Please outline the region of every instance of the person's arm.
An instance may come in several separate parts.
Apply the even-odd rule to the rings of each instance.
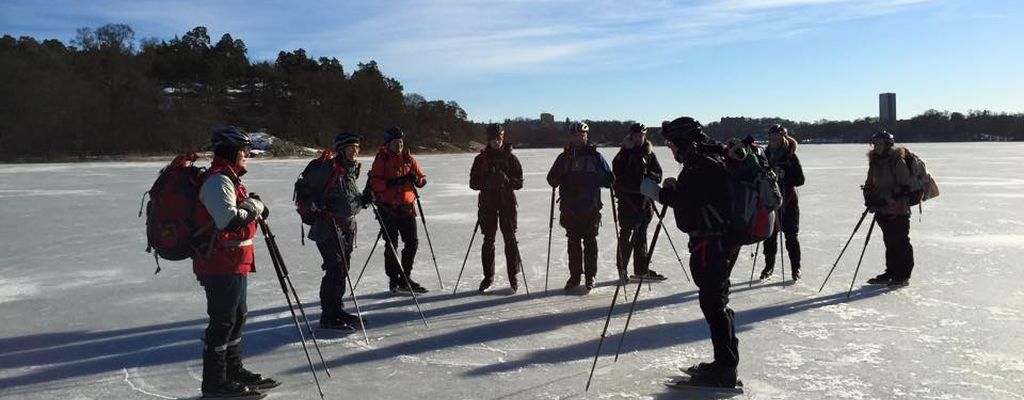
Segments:
[[[522,168],[521,163],[515,155],[510,155],[510,170],[508,175],[509,181],[509,185],[512,190],[518,190],[522,188],[524,182]]]
[[[607,162],[603,156],[599,153],[595,152],[600,170],[602,174],[601,179],[601,186],[607,188],[611,188],[615,180],[615,175],[609,166]]]
[[[384,175],[384,163],[382,157],[375,157],[370,170],[367,175],[368,177],[367,186],[378,196],[386,191],[388,186],[387,178]]]
[[[409,157],[411,166],[411,173],[415,175],[415,180],[411,182],[418,188],[425,187],[426,183],[425,175],[419,165],[417,159],[410,154],[409,153]]]
[[[212,218],[217,230],[232,230],[237,229],[247,224],[263,213],[264,207],[262,202],[254,198],[248,198],[240,205],[236,206],[237,199],[233,182],[226,176],[222,174],[214,174],[205,181],[200,189],[200,201]]]
[[[663,174],[663,170],[656,156],[653,151],[649,155],[648,159],[647,168],[647,176],[653,178],[660,182],[662,179]]]
[[[557,187],[561,184],[561,180],[564,169],[564,163],[565,153],[561,153],[556,159],[552,166],[547,175],[547,181],[551,187]]]
[[[474,161],[471,168],[470,175],[469,185],[472,190],[482,190],[482,178],[480,172],[480,154],[474,158]]]
[[[791,155],[789,168],[786,172],[786,183],[795,187],[802,186],[805,182],[805,177],[798,157],[795,153]]]

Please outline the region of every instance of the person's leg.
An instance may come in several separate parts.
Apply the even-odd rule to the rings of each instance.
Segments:
[[[764,240],[761,244],[763,251],[765,265],[760,275],[760,279],[765,279],[771,276],[774,271],[775,260],[778,248],[779,233],[777,229],[769,238]]]
[[[518,242],[516,237],[517,223],[517,211],[514,203],[502,207],[498,219],[503,238],[507,272],[509,281],[513,287],[517,287],[517,275],[519,271],[521,261],[518,246]]]
[[[794,204],[786,209],[786,212],[781,215],[782,219],[782,227],[785,238],[785,246],[792,268],[792,273],[795,279],[800,276],[801,268],[801,250],[798,236],[799,230],[799,207]]]
[[[343,308],[344,283],[342,252],[335,232],[328,232],[328,238],[317,242],[317,247],[323,260],[322,267],[324,274],[322,278],[319,293],[322,311],[321,319],[327,321],[333,320],[339,316]]]
[[[397,247],[399,234],[398,225],[396,220],[390,212],[386,212],[382,206],[379,211],[383,219],[382,223],[386,229],[386,233],[383,237],[386,243],[384,248],[385,258],[385,271],[389,279],[389,287],[393,290],[397,287],[404,286],[405,284],[400,266],[400,262],[396,255],[398,251]]]
[[[401,253],[402,257],[402,268],[406,276],[413,283],[411,274],[418,247],[417,218],[415,215],[407,215],[398,219],[398,228],[404,245]]]
[[[720,239],[691,239],[689,246],[691,251],[690,264],[691,273],[698,288],[698,298],[701,310],[708,324],[714,351],[714,363],[716,370],[733,371],[733,377],[738,361],[738,342],[736,338],[733,320],[733,311],[727,307],[729,299],[729,284],[728,275],[731,271],[730,262],[734,263],[736,256],[732,254],[734,249],[738,255],[738,248],[723,248]]]
[[[581,276],[583,273],[583,252],[582,243],[583,237],[577,233],[572,231],[567,231],[567,244],[569,279],[566,284],[566,289],[571,289],[579,285]]]
[[[202,385],[202,392],[207,393],[234,391],[227,376],[228,364],[227,355],[228,347],[240,344],[231,342],[240,338],[241,330],[239,322],[244,320],[244,314],[241,318],[238,314],[240,310],[244,310],[244,305],[239,303],[239,299],[243,296],[244,278],[238,275],[199,278],[206,296],[209,322],[204,334]]]
[[[481,259],[484,278],[480,285],[482,290],[489,287],[494,275],[495,243],[498,221],[497,209],[481,206],[478,211],[478,217],[483,238],[483,242],[481,250]]]

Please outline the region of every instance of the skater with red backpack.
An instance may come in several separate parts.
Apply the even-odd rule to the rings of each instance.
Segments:
[[[196,201],[194,224],[199,227],[211,226],[199,240],[205,247],[199,247],[193,258],[193,270],[206,294],[209,323],[204,335],[202,385],[203,398],[260,398],[264,395],[258,391],[276,387],[280,383],[243,368],[241,357],[241,337],[247,314],[246,297],[247,275],[254,270],[254,249],[253,240],[257,227],[256,218],[267,219],[270,211],[258,197],[249,195],[240,179],[246,172],[246,163],[252,142],[248,134],[238,127],[225,127],[213,130],[212,141],[214,156],[211,167],[201,175],[199,193]]]

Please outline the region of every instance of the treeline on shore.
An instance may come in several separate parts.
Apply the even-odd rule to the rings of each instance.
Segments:
[[[373,136],[396,124],[406,129],[409,146],[420,151],[465,151],[481,141],[483,124],[469,121],[464,110],[454,101],[428,100],[417,94],[405,92],[399,80],[383,75],[375,61],[360,63],[349,73],[337,58],[314,58],[301,49],[280,52],[275,60],[251,62],[244,42],[227,34],[212,42],[206,27],[197,27],[169,40],[137,39],[131,26],[110,23],[95,29],[81,28],[69,45],[55,39],[3,36],[0,40],[0,137],[0,160],[50,160],[108,155],[161,154],[205,147],[212,126],[231,124],[253,131],[263,131],[297,145],[324,148],[335,134],[346,131]],[[719,138],[763,135],[766,127],[777,122],[786,125],[800,141],[835,142],[863,142],[875,131],[885,127],[906,141],[1024,140],[1024,114],[993,113],[988,111],[950,112],[931,111],[887,126],[872,118],[844,121],[798,122],[775,118],[723,118],[706,124],[709,134]],[[556,147],[565,144],[564,123],[552,120],[516,118],[504,121],[509,140],[523,147]],[[588,121],[594,142],[609,145],[619,143],[631,121]],[[287,146],[274,146],[273,152],[290,155],[295,149]],[[657,138],[658,127],[653,126],[651,138]]]

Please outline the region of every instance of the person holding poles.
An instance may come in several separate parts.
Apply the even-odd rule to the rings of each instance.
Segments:
[[[646,254],[647,248],[647,228],[653,217],[654,209],[652,202],[646,201],[640,190],[640,185],[643,179],[648,178],[660,183],[663,171],[653,150],[653,144],[646,139],[647,127],[639,123],[633,123],[629,128],[629,134],[623,141],[612,163],[613,171],[616,179],[613,188],[617,201],[619,232],[616,264],[620,281],[625,283],[631,280],[639,281],[641,277],[646,281],[665,281],[666,277],[650,269]],[[632,279],[627,274],[627,268],[632,253],[634,267]]]
[[[588,144],[589,126],[584,122],[575,122],[568,125],[569,133],[573,135],[571,141],[558,156],[547,175],[547,180],[551,187],[558,187],[559,197],[560,225],[566,229],[568,241],[569,276],[564,289],[569,292],[580,286],[581,278],[585,274],[585,284],[588,291],[594,287],[594,281],[597,270],[598,247],[596,238],[599,231],[602,205],[601,198],[601,188],[611,188],[615,178],[604,157],[597,151],[596,146]]]
[[[793,280],[797,282],[801,277],[801,251],[798,237],[799,227],[799,207],[796,187],[801,186],[806,182],[800,161],[796,153],[797,147],[797,141],[788,134],[788,130],[778,123],[769,128],[769,142],[765,153],[770,167],[777,177],[783,201],[778,213],[779,225],[784,236],[785,244],[785,251],[788,252]],[[764,241],[763,253],[765,258],[765,266],[760,275],[760,279],[765,279],[771,276],[774,270],[775,256],[778,249],[778,239],[779,233],[777,229],[770,238]]]
[[[320,199],[314,200],[323,206],[319,216],[312,225],[307,237],[315,242],[323,260],[322,267],[324,272],[319,291],[322,312],[320,322],[320,328],[353,331],[360,322],[360,318],[345,311],[343,303],[357,227],[355,217],[361,209],[367,208],[372,198],[369,192],[360,193],[355,184],[362,166],[356,159],[360,149],[360,137],[350,133],[342,133],[335,137],[333,143],[334,157],[332,162],[324,163],[324,167],[310,172],[321,177],[303,176],[302,181],[318,186],[308,190]]]
[[[197,242],[206,244],[192,257],[194,273],[205,291],[209,321],[203,337],[203,364],[201,390],[204,398],[224,398],[251,399],[262,398],[263,394],[258,391],[277,387],[280,383],[245,369],[242,364],[241,338],[247,312],[246,298],[247,274],[255,271],[253,238],[256,232],[256,218],[267,219],[270,211],[258,197],[250,196],[240,179],[246,172],[246,164],[252,142],[248,134],[238,127],[230,126],[213,130],[212,138],[214,157],[211,166],[200,178],[201,185],[195,208],[195,226],[211,226],[216,229],[205,229],[200,232],[213,232]]]
[[[885,248],[886,267],[884,273],[868,280],[868,284],[895,287],[907,286],[914,266],[913,248],[909,239],[910,221],[910,207],[908,203],[908,193],[913,184],[910,169],[904,160],[908,150],[902,146],[894,146],[894,136],[883,129],[872,137],[872,150],[868,153],[869,167],[863,190],[866,208],[875,214],[874,220],[882,231]]]
[[[479,191],[478,200],[478,220],[483,236],[483,243],[481,251],[483,273],[484,277],[479,286],[479,292],[483,292],[492,285],[495,271],[495,247],[496,231],[500,227],[504,242],[504,248],[509,284],[514,294],[518,289],[517,276],[521,262],[516,236],[517,222],[517,203],[514,191],[523,188],[523,176],[522,167],[518,159],[512,152],[512,146],[504,142],[504,127],[499,124],[489,124],[485,129],[488,141],[487,147],[475,157],[470,173],[470,188]]]
[[[416,197],[415,188],[423,188],[426,184],[425,176],[415,158],[404,146],[404,131],[396,126],[386,130],[384,137],[384,145],[379,148],[371,169],[368,174],[368,180],[387,234],[384,238],[396,250],[399,234],[404,243],[400,262],[392,252],[385,252],[385,271],[389,279],[389,287],[392,293],[425,293],[429,291],[411,278],[411,273],[418,246],[416,211],[415,205]]]
[[[719,143],[713,142],[703,133],[699,122],[689,117],[682,117],[662,124],[662,134],[676,161],[684,165],[677,179],[667,178],[661,187],[653,179],[645,179],[640,186],[645,196],[673,208],[677,227],[689,235],[690,271],[697,286],[700,307],[709,326],[714,352],[714,362],[702,363],[684,370],[691,378],[679,382],[675,385],[709,387],[733,389],[741,385],[737,378],[737,366],[739,361],[738,340],[735,335],[734,312],[728,307],[730,288],[729,278],[740,249],[726,234],[731,216],[731,196],[728,177],[724,161],[725,147]]]

